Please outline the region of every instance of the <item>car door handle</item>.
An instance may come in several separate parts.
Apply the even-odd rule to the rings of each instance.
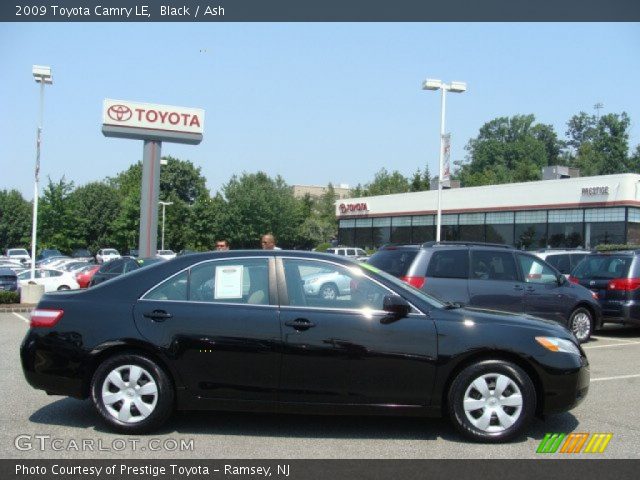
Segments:
[[[523,290],[523,286],[521,285],[514,285],[514,290]]]
[[[306,319],[302,318],[299,318],[292,321],[287,321],[286,320],[285,325],[293,328],[299,331],[304,330],[306,330],[310,328],[315,327],[314,323]]]
[[[157,322],[161,322],[169,318],[172,318],[173,315],[163,310],[154,310],[154,311],[143,313],[143,316]]]

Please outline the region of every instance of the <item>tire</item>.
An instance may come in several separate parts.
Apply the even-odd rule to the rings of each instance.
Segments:
[[[457,375],[451,385],[448,396],[449,414],[456,428],[466,437],[474,441],[489,443],[506,442],[521,434],[533,418],[536,407],[536,392],[531,380],[524,370],[512,363],[500,360],[486,360],[466,368]],[[503,388],[499,395],[495,394],[497,388]]]
[[[91,395],[93,403],[103,420],[114,430],[122,433],[133,434],[145,433],[159,428],[172,414],[175,394],[171,380],[164,370],[153,361],[139,354],[119,354],[102,361],[93,376],[91,386]],[[130,384],[132,373],[137,377],[135,384]]]
[[[334,300],[338,297],[339,293],[337,287],[332,284],[325,284],[320,287],[319,292],[319,296],[324,300]]]
[[[70,287],[66,285],[60,285],[62,286],[58,287],[57,291],[61,291],[70,290]]]
[[[592,313],[587,309],[583,307],[579,307],[572,312],[569,318],[568,328],[572,331],[580,343],[588,342],[594,330],[594,322]]]

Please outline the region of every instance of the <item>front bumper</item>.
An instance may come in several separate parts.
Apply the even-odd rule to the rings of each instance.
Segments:
[[[541,413],[548,414],[563,412],[573,409],[583,401],[588,393],[590,381],[590,368],[586,356],[579,357],[572,355],[570,361],[573,365],[568,368],[565,364],[564,368],[559,365],[555,366],[545,366],[543,376],[544,391],[541,408]]]

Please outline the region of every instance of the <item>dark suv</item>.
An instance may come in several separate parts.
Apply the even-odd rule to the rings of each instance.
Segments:
[[[640,250],[630,250],[628,251],[594,252],[585,257],[575,268],[570,278],[571,282],[582,285],[596,293],[602,308],[603,322],[640,325]]]
[[[480,308],[528,314],[558,322],[570,328],[580,342],[586,342],[595,328],[599,328],[602,322],[600,305],[596,299],[596,294],[578,285],[572,284],[557,270],[536,256],[505,245],[452,242],[428,242],[422,245],[385,246],[369,258],[368,263],[397,277],[429,294],[449,302]]]

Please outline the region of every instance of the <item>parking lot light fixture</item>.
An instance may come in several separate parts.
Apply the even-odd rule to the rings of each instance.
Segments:
[[[161,206],[162,204],[162,225],[161,246],[161,250],[164,250],[165,226],[165,207],[173,204],[173,202],[158,201]]]
[[[446,92],[449,91],[456,93],[462,93],[466,91],[467,87],[466,82],[456,81],[452,81],[449,85],[437,79],[426,79],[423,83],[422,90],[441,90],[441,114],[440,137],[439,167],[438,186],[437,214],[436,231],[436,240],[438,243],[441,239],[441,224],[442,210],[441,205],[442,201],[443,173],[444,146],[445,128],[445,106]]]
[[[37,234],[37,218],[38,206],[39,184],[40,156],[41,152],[41,143],[43,119],[44,97],[44,86],[47,84],[52,85],[52,77],[51,68],[48,66],[33,65],[32,72],[35,81],[40,84],[40,94],[39,117],[37,132],[36,151],[35,178],[33,208],[32,231],[31,254],[31,272],[30,277],[32,281],[35,277],[36,246]]]

